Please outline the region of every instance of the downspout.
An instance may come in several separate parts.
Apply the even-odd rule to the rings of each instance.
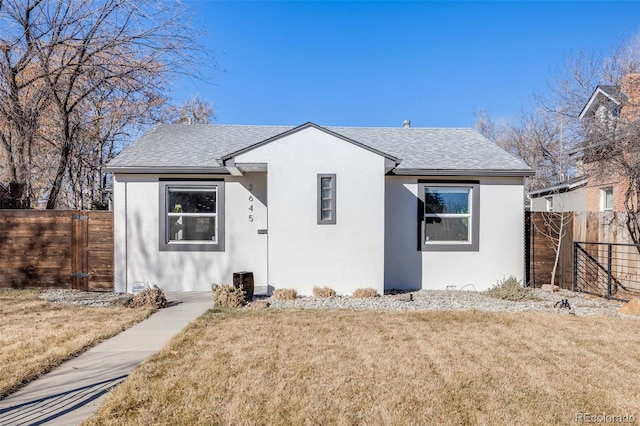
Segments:
[[[270,244],[269,240],[270,236],[269,215],[270,210],[269,205],[269,174],[267,169],[266,178],[266,196],[265,200],[266,208],[266,227],[267,231],[266,240],[266,263],[267,261],[266,269],[266,273],[267,295],[271,297],[270,282]]]
[[[125,293],[129,293],[128,278],[128,192],[127,185],[128,183],[125,179],[124,186],[124,217],[125,221],[124,225],[125,245],[124,250],[125,248],[125,260],[124,264],[125,274]]]

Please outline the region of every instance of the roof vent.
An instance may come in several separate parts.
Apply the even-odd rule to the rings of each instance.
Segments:
[[[409,128],[411,127],[411,123],[410,120],[404,120],[403,125],[404,128]]]

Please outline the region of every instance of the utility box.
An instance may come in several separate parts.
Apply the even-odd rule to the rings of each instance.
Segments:
[[[144,282],[137,281],[133,283],[132,288],[132,293],[135,295],[143,291],[147,288],[147,284]]]

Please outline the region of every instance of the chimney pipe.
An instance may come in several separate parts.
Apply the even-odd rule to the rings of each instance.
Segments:
[[[411,123],[410,120],[406,119],[408,120],[404,120],[403,125],[404,128],[409,128],[411,127]]]

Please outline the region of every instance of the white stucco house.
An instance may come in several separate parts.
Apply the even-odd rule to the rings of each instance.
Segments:
[[[131,292],[134,282],[154,283],[166,290],[209,290],[212,284],[232,283],[233,272],[252,271],[256,287],[294,288],[302,295],[311,294],[314,286],[329,286],[341,294],[351,294],[356,288],[373,287],[381,293],[386,289],[441,289],[471,285],[479,291],[512,274],[521,279],[524,268],[523,179],[532,172],[528,166],[471,129],[322,127],[310,122],[296,127],[228,125],[159,125],[136,141],[108,165],[114,177],[115,291]]]

